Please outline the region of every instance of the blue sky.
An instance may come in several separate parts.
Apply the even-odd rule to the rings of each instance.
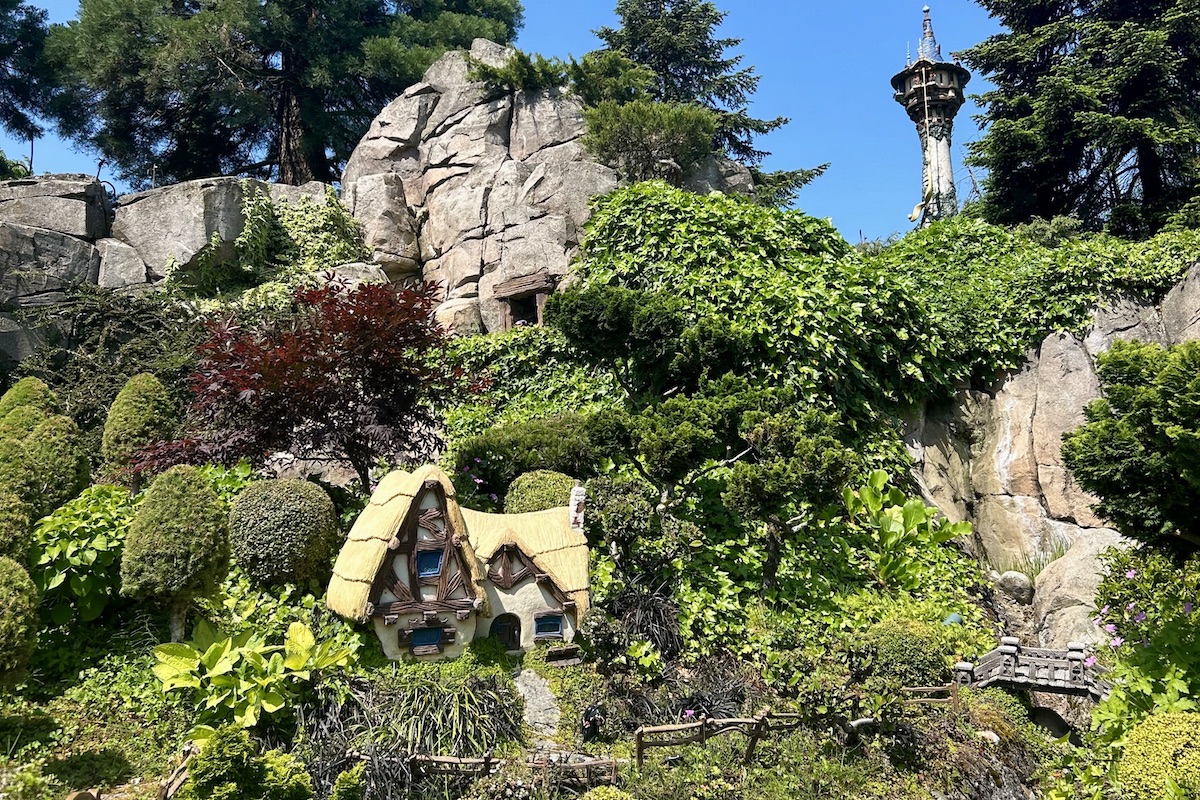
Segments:
[[[890,77],[903,68],[907,45],[915,51],[921,32],[922,0],[717,0],[717,6],[729,13],[720,34],[744,40],[737,50],[762,78],[751,109],[759,117],[788,116],[790,124],[762,140],[763,148],[772,152],[767,169],[793,169],[831,162],[829,172],[801,192],[798,206],[811,215],[830,218],[848,240],[881,237],[910,228],[906,218],[920,195],[920,153],[915,128],[891,96]],[[591,30],[615,23],[615,0],[525,0],[525,25],[516,42],[521,49],[550,56],[580,56],[600,45]],[[933,22],[944,53],[966,48],[1000,29],[973,0],[932,0]],[[48,137],[35,143],[35,171],[96,173],[97,156],[73,151],[72,145]],[[979,136],[971,103],[960,111],[955,133],[955,154],[960,200],[970,193],[971,179],[963,165],[964,145]],[[48,9],[52,23],[72,19],[78,5],[72,0],[34,3]],[[0,147],[10,156],[28,156],[28,144],[0,135]],[[968,90],[982,92],[984,83],[976,75]]]

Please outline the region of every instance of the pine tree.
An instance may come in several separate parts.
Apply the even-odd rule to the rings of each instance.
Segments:
[[[15,136],[31,138],[42,133],[33,115],[41,106],[47,86],[43,78],[42,50],[46,34],[46,12],[16,0],[0,0],[0,126]],[[13,172],[15,162],[10,162],[0,154],[0,172]]]
[[[469,46],[475,36],[510,42],[521,22],[520,0],[410,0],[393,4],[379,0],[219,0],[200,4],[191,0],[82,0],[78,20],[51,29],[46,48],[60,87],[49,111],[63,134],[99,151],[131,183],[144,186],[155,172],[160,182],[223,174],[247,174],[292,183],[333,180],[379,109],[418,79],[429,64],[449,48]]]
[[[965,59],[997,87],[983,95],[985,136],[971,147],[971,162],[988,170],[984,212],[991,221],[1012,224],[1040,217],[1075,216],[1091,229],[1105,227],[1122,234],[1145,234],[1158,228],[1194,194],[1200,174],[1200,20],[1193,0],[1148,0],[1134,4],[1117,0],[978,0],[1007,30],[964,52]]]

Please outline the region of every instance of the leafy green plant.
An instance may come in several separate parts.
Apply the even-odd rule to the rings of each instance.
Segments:
[[[1200,746],[1196,743],[1200,734],[1200,712],[1182,712],[1151,715],[1134,727],[1126,739],[1123,755],[1118,766],[1118,776],[1123,792],[1131,800],[1183,800],[1200,793]]]
[[[319,582],[328,579],[330,564],[340,541],[333,502],[325,491],[314,483],[298,480],[265,480],[252,483],[236,497],[230,515],[231,550],[237,562],[252,579],[262,584]]]
[[[126,536],[138,507],[138,500],[121,486],[100,485],[87,488],[81,495],[40,520],[33,531],[33,545],[30,553],[31,573],[35,583],[43,594],[42,613],[54,625],[65,625],[74,618],[86,622],[96,619],[118,594],[120,586],[120,563]]]
[[[160,380],[151,373],[141,373],[129,379],[114,400],[105,422],[102,443],[102,451],[108,472],[116,474],[127,469],[137,451],[155,442],[170,439],[174,433],[177,412],[172,399]]]
[[[308,626],[298,622],[291,624],[282,645],[269,645],[265,637],[250,630],[231,637],[222,637],[204,621],[197,625],[192,642],[164,644],[155,648],[156,665],[153,672],[162,682],[164,691],[188,691],[199,708],[198,723],[202,726],[230,722],[242,728],[255,727],[264,716],[287,715],[320,671],[350,666],[353,653],[329,640],[318,644]]]
[[[663,180],[677,186],[713,152],[713,141],[717,131],[718,117],[714,112],[701,106],[685,103],[660,103],[649,100],[635,100],[627,103],[605,100],[584,111],[588,129],[582,142],[596,158],[614,168],[623,179],[630,181]]]
[[[365,765],[360,763],[337,775],[331,795],[329,800],[362,800],[365,789],[365,781],[364,777]]]
[[[311,781],[302,764],[292,756],[273,750],[260,755],[247,732],[233,725],[214,731],[199,754],[190,763],[188,780],[179,795],[182,800],[309,800],[312,796]]]

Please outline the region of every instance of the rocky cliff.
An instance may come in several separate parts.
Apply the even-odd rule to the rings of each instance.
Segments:
[[[1108,547],[1126,542],[1091,511],[1092,498],[1075,484],[1060,457],[1062,435],[1084,423],[1083,408],[1101,394],[1095,369],[1096,357],[1118,340],[1141,340],[1167,345],[1200,338],[1200,264],[1156,306],[1120,299],[1095,309],[1084,335],[1051,334],[1030,352],[1023,367],[986,390],[962,390],[951,403],[926,408],[908,424],[907,443],[917,463],[915,474],[929,500],[937,504],[952,520],[969,519],[974,523],[976,552],[1000,571],[1024,559],[1044,559],[1066,550],[1038,574],[1024,629],[1010,616],[1011,631],[1047,646],[1063,647],[1070,640],[1095,640],[1096,630],[1090,622],[1093,598],[1100,576],[1097,554]]]
[[[576,255],[592,197],[609,192],[618,185],[617,173],[589,157],[580,141],[586,124],[578,99],[563,91],[504,91],[470,80],[467,54],[452,51],[431,66],[422,79],[384,109],[352,154],[342,178],[343,199],[363,225],[376,262],[393,280],[418,275],[444,285],[446,301],[437,313],[460,334],[504,328],[504,299],[522,287],[552,287],[567,274],[571,260]],[[737,164],[714,159],[689,179],[688,189],[752,192],[750,173]],[[482,39],[475,41],[469,56],[497,67],[505,64],[513,51]]]

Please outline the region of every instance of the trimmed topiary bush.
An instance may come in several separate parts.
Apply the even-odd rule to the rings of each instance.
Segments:
[[[14,685],[23,679],[27,663],[36,643],[38,593],[26,570],[11,558],[0,556],[0,686]]]
[[[867,633],[865,641],[873,659],[872,676],[900,686],[930,686],[943,684],[947,675],[947,645],[939,629],[930,623],[899,617],[878,622]]]
[[[55,414],[40,424],[22,441],[25,457],[26,482],[27,492],[22,498],[31,505],[34,519],[39,519],[75,497],[90,483],[90,464],[76,424],[68,417]]]
[[[39,425],[47,419],[47,413],[40,407],[33,405],[26,405],[15,408],[2,418],[0,418],[0,436],[11,437],[20,439],[26,437]]]
[[[122,593],[135,598],[158,600],[169,604],[172,641],[183,640],[186,613],[192,598],[212,592],[227,572],[229,547],[227,520],[219,499],[206,479],[192,466],[176,466],[157,477],[149,488],[128,532],[121,568]]]
[[[1172,779],[1187,798],[1200,795],[1200,713],[1195,712],[1153,714],[1136,725],[1129,734],[1117,770],[1124,797],[1134,800],[1159,800],[1173,795],[1168,792],[1168,779]]]
[[[575,479],[563,473],[547,470],[536,470],[521,475],[511,484],[505,498],[505,513],[519,513],[536,511],[568,505],[571,492],[575,484]]]
[[[157,377],[149,373],[141,373],[129,379],[119,393],[110,407],[103,431],[102,452],[107,469],[114,472],[125,470],[137,452],[148,445],[172,438],[175,428],[175,409],[169,393]]]
[[[230,514],[230,535],[234,558],[251,579],[260,584],[299,583],[327,580],[332,558],[340,541],[335,508],[328,494],[317,485],[303,480],[280,479],[259,481],[251,484],[238,495]]]
[[[216,729],[199,754],[190,763],[188,780],[178,796],[182,800],[309,800],[312,796],[311,780],[302,763],[294,757],[274,750],[258,755],[256,747],[245,730],[232,726]]]
[[[20,563],[26,563],[31,542],[32,519],[30,507],[11,489],[0,488],[0,556],[7,556]]]
[[[56,396],[43,381],[33,377],[27,377],[20,380],[0,397],[0,420],[17,407],[26,406],[33,406],[39,408],[49,415],[59,413],[60,407]]]

